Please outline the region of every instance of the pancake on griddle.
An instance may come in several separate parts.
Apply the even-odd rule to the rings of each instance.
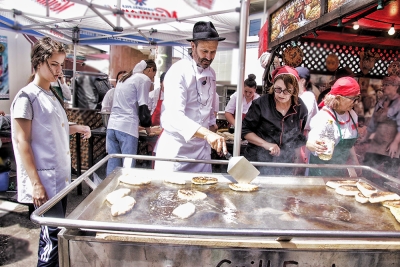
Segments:
[[[399,223],[400,223],[400,207],[396,207],[392,206],[391,205],[390,210],[392,214]]]
[[[258,190],[258,186],[257,185],[241,183],[229,183],[230,190],[231,189],[235,191],[246,192],[252,192]]]
[[[216,184],[218,181],[218,179],[213,177],[201,176],[197,176],[199,177],[194,177],[192,178],[192,182],[193,184],[204,185]]]

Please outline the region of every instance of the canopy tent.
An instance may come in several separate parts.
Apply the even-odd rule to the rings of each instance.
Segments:
[[[238,47],[238,36],[240,0],[176,0],[172,1],[162,0],[33,0],[0,0],[0,28],[11,30],[40,37],[45,36],[50,36],[66,44],[77,43],[84,45],[89,44],[103,44],[110,45],[127,44],[173,46],[188,46],[187,39],[192,37],[192,31],[194,23],[201,20],[211,21],[221,36],[226,37],[225,41],[220,43],[220,47],[230,49]]]
[[[193,25],[198,21],[212,21],[220,36],[227,39],[219,43],[218,49],[228,49],[239,48],[239,67],[237,92],[240,96],[243,91],[243,84],[245,69],[248,13],[251,0],[127,0],[0,0],[0,29],[8,30],[39,37],[48,36],[67,44],[74,44],[74,55],[76,55],[76,44],[83,45],[147,45],[170,46],[189,46],[187,39],[192,38]],[[238,156],[240,152],[240,131],[236,131],[235,135],[233,156]],[[242,114],[242,99],[238,98],[236,109],[238,114]],[[236,129],[241,129],[242,120],[238,119],[235,125]],[[76,58],[73,73],[75,74]]]

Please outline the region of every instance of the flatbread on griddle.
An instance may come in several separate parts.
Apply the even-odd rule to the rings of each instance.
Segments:
[[[192,182],[193,184],[204,185],[216,184],[218,181],[218,179],[213,177],[201,176],[197,176],[199,177],[194,177],[192,178]]]
[[[137,177],[126,174],[121,176],[120,175],[119,180],[120,182],[131,185],[144,185],[152,183],[150,178],[142,177]]]
[[[164,182],[173,184],[184,185],[186,184],[186,181],[184,179],[175,177],[168,177],[164,179]]]
[[[117,216],[125,214],[131,210],[133,210],[132,209],[136,202],[134,198],[129,196],[124,196],[113,204],[111,207],[111,215],[113,216]]]
[[[356,180],[331,180],[327,182],[326,185],[327,186],[332,188],[335,189],[340,186],[344,185],[351,186],[356,186],[357,182]]]
[[[364,196],[368,197],[372,194],[377,192],[378,190],[374,187],[368,183],[367,182],[359,181],[358,181],[356,185],[358,189],[359,189]]]
[[[130,189],[126,188],[120,188],[108,194],[107,193],[106,200],[111,204],[113,204],[123,197],[128,195],[131,191]]]
[[[194,214],[195,212],[195,205],[190,202],[187,202],[187,203],[180,205],[176,208],[174,209],[172,213],[176,216],[182,219],[184,219],[188,218]]]
[[[252,192],[258,190],[258,186],[257,185],[241,183],[229,183],[230,190],[231,189],[235,191],[246,192]]]
[[[400,223],[400,207],[396,207],[392,206],[389,208],[392,214],[399,223]]]
[[[369,202],[369,198],[363,195],[362,192],[360,192],[355,195],[355,200],[360,203],[364,204],[368,202]]]
[[[370,195],[369,200],[372,203],[377,203],[385,201],[396,200],[400,200],[400,196],[397,194],[392,192],[386,191],[379,191],[381,192],[377,192]]]
[[[390,206],[399,207],[400,209],[400,200],[392,200],[388,201],[384,201],[381,203],[384,207],[388,208],[392,207]]]
[[[359,190],[356,186],[343,185],[336,187],[335,191],[339,194],[347,196],[353,196],[357,195],[360,191]]]
[[[180,199],[187,200],[202,200],[206,198],[208,196],[204,193],[196,190],[190,190],[180,189],[182,190],[178,190],[178,196]]]

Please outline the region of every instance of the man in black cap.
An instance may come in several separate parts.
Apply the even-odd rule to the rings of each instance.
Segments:
[[[215,72],[210,66],[216,54],[219,41],[226,40],[220,36],[211,22],[200,21],[195,24],[193,30],[193,38],[186,40],[190,42],[192,51],[191,58],[182,59],[171,66],[164,79],[165,96],[162,106],[161,124],[164,130],[158,141],[156,153],[158,157],[167,158],[185,158],[206,160],[211,159],[211,147],[218,152],[227,153],[225,139],[219,135],[209,130],[210,127],[215,128],[216,119],[214,114],[213,105],[216,94],[216,77]],[[212,170],[210,164],[170,162],[164,161],[156,161],[155,166],[155,170],[172,171],[211,172]]]

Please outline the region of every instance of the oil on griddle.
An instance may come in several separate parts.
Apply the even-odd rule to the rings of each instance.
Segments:
[[[390,213],[390,211],[379,204],[366,203],[362,204],[355,201],[354,197],[338,195],[335,190],[322,185],[316,185],[264,184],[261,179],[255,184],[259,186],[259,190],[254,192],[237,192],[229,189],[228,183],[222,182],[212,185],[195,185],[189,182],[185,185],[177,185],[165,183],[159,180],[152,180],[151,185],[137,186],[118,185],[116,189],[123,187],[129,187],[132,191],[130,195],[135,198],[136,204],[130,213],[113,218],[110,213],[110,205],[105,202],[97,213],[95,220],[102,221],[113,221],[126,223],[192,227],[260,229],[291,229],[350,230],[383,230],[387,231],[400,230],[400,225]],[[177,193],[179,189],[192,189],[200,191],[208,195],[205,200],[191,201],[196,207],[196,213],[186,219],[178,218],[171,213],[175,208],[186,201],[178,198]]]

